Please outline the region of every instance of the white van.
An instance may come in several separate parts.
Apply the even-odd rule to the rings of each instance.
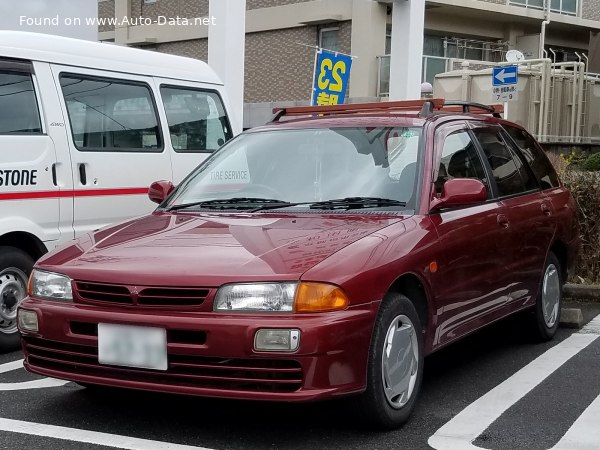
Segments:
[[[153,181],[164,179],[177,183],[212,152],[242,129],[228,114],[227,97],[221,81],[205,63],[197,60],[118,46],[33,33],[0,31],[0,351],[15,348],[19,343],[16,322],[17,303],[25,296],[28,276],[35,260],[51,249],[79,235],[128,218],[148,213],[156,206],[147,198],[148,187]]]

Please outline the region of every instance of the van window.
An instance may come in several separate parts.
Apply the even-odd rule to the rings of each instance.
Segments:
[[[0,71],[0,134],[42,134],[39,111],[37,103],[31,74],[6,70],[8,71]]]
[[[233,136],[229,124],[221,99],[217,92],[171,86],[161,86],[161,95],[165,108],[173,149],[177,152],[211,152],[219,148]]]
[[[61,76],[60,81],[71,125],[75,146],[82,151],[119,152],[161,152],[163,148],[154,101],[149,88],[145,84],[112,79],[92,78],[69,74]]]

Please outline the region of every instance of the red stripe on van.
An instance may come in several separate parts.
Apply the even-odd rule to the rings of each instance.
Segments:
[[[87,197],[98,196],[134,195],[148,194],[148,188],[117,188],[115,189],[96,189],[53,191],[18,192],[4,193],[0,193],[0,200],[40,199],[51,198]]]

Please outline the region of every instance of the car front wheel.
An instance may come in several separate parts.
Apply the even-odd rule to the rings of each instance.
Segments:
[[[365,421],[378,428],[387,429],[397,428],[407,421],[415,405],[421,385],[423,370],[423,347],[422,330],[419,318],[414,306],[408,298],[399,294],[392,294],[383,299],[375,324],[368,363],[366,391],[356,399],[358,409]]]

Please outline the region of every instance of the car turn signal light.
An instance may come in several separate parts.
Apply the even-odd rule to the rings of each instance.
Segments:
[[[295,312],[305,313],[310,312],[324,312],[345,309],[348,305],[349,301],[345,293],[338,286],[323,283],[309,282],[301,282],[297,288],[295,299]]]

